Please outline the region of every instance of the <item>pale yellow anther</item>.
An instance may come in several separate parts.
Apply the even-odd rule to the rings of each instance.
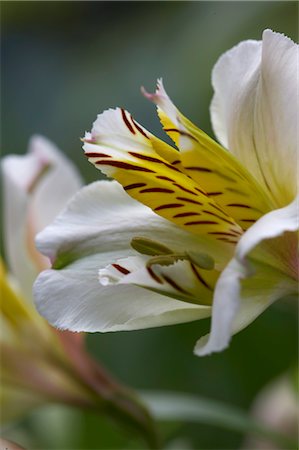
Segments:
[[[171,254],[174,252],[173,251],[163,244],[159,242],[146,237],[134,237],[131,242],[131,247],[139,253],[142,254],[151,256],[166,255]]]
[[[200,253],[191,251],[187,251],[186,254],[190,261],[199,267],[206,270],[213,270],[214,268],[215,262],[213,258],[209,255],[205,253]]]
[[[147,261],[147,267],[150,267],[156,264],[159,265],[164,266],[168,266],[173,264],[179,260],[183,260],[187,258],[185,254],[172,254],[168,255],[163,255],[155,256],[151,258]]]

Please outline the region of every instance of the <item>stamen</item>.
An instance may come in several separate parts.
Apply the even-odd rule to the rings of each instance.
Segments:
[[[131,242],[132,248],[141,254],[147,255],[149,256],[154,256],[148,260],[147,264],[147,268],[149,268],[153,265],[156,264],[164,266],[171,265],[180,260],[186,260],[202,269],[207,270],[213,270],[215,263],[213,258],[209,255],[205,253],[196,252],[192,251],[187,251],[183,253],[176,253],[172,250],[163,244],[159,242],[146,237],[134,237]]]
[[[173,251],[163,244],[159,242],[146,237],[134,237],[131,242],[131,245],[133,249],[142,254],[151,256],[166,255],[173,254]]]
[[[207,270],[213,270],[215,265],[215,262],[213,258],[209,255],[205,253],[200,253],[191,251],[187,251],[189,252],[186,252],[186,255],[192,263],[201,268]]]
[[[146,267],[150,267],[156,264],[159,265],[164,266],[168,266],[173,264],[179,260],[184,260],[188,257],[184,254],[171,254],[169,255],[163,255],[155,256],[149,259],[147,262]]]

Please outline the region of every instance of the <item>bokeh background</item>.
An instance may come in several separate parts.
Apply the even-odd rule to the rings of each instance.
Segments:
[[[144,85],[149,91],[154,90],[157,77],[163,77],[166,88],[172,98],[184,113],[208,133],[212,133],[209,116],[209,105],[212,94],[210,79],[211,70],[218,57],[225,51],[244,39],[260,39],[263,29],[268,28],[282,32],[296,41],[298,36],[298,3],[285,1],[222,2],[148,2],[44,1],[31,2],[5,1],[1,3],[2,39],[2,153],[24,153],[30,136],[35,133],[42,134],[54,141],[77,165],[87,183],[98,179],[99,174],[83,157],[79,138],[90,128],[98,113],[110,107],[124,106],[145,126],[162,137],[154,106],[147,102],[140,93],[140,86]],[[89,350],[122,381],[138,389],[172,390],[194,394],[226,402],[247,410],[260,389],[281,373],[292,369],[296,365],[297,345],[297,315],[294,305],[289,303],[276,303],[249,327],[234,338],[229,349],[223,353],[199,359],[192,355],[193,345],[199,336],[208,330],[209,322],[204,321],[143,331],[88,335]],[[44,408],[5,430],[5,435],[33,449],[81,449],[130,448],[127,435],[108,420],[91,414],[62,407]],[[194,449],[239,449],[244,438],[238,433],[196,424],[182,424],[165,427],[164,434],[169,440],[177,440]]]

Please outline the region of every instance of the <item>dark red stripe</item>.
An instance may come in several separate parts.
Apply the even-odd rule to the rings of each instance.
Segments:
[[[192,212],[184,212],[186,213],[182,213],[174,215],[173,218],[177,218],[184,217],[193,216],[197,215],[195,216],[201,215],[200,213]]]
[[[199,202],[198,201],[183,197],[175,197],[179,200],[185,201],[189,203],[200,205],[203,205],[203,203]]]
[[[206,196],[207,195],[206,192],[197,187],[195,187],[195,191],[196,190],[202,194]]]
[[[191,263],[191,266],[192,270],[196,277],[207,289],[212,290],[212,289],[208,284],[203,278],[200,273],[199,273],[194,265],[194,264]]]
[[[219,207],[213,203],[209,203],[209,206],[213,207],[215,209],[223,214],[223,210]]]
[[[114,161],[98,160],[100,161],[96,161],[95,164],[100,165],[106,165],[116,167],[122,169],[135,171],[139,171],[151,173],[155,173],[156,172],[152,170],[141,166],[135,166],[132,164],[126,163],[121,161],[117,161],[113,160]]]
[[[124,187],[125,190],[127,191],[132,189],[146,186],[146,183],[135,183],[125,186]]]
[[[172,167],[174,166],[165,162],[163,162],[164,165],[170,169],[174,171],[178,172],[182,173],[181,172],[178,168],[174,167]]]
[[[160,210],[174,208],[183,207],[184,205],[185,204],[173,203],[171,204],[165,204],[158,207],[153,210],[158,211]]]
[[[219,191],[219,192],[214,191],[216,192],[207,192],[207,195],[212,196],[216,196],[221,195],[224,193]]]
[[[212,221],[191,221],[193,222],[188,222],[183,225],[200,225],[205,224],[210,225],[219,224],[218,222]]]
[[[193,195],[199,195],[194,192],[180,185],[181,184],[174,183],[173,185],[184,191]]]
[[[176,165],[180,163],[182,161],[180,160],[176,160],[171,163],[172,165]]]
[[[238,231],[239,230],[229,229],[229,233],[230,232],[239,237],[240,236],[242,235],[242,232]]]
[[[129,152],[130,155],[139,159],[148,161],[162,164],[164,162],[159,159],[154,157],[152,157],[145,155],[134,152]]]
[[[164,176],[156,176],[157,179],[159,179],[167,181],[174,182],[174,180],[168,177]]]
[[[208,173],[214,172],[211,169],[203,167],[195,166],[188,166],[190,167],[185,167],[186,170],[196,171],[203,172],[210,172]]]
[[[228,204],[225,206],[230,207],[237,207],[251,209],[251,207],[245,204],[231,203],[233,204]]]
[[[175,282],[173,279],[166,275],[163,275],[163,277],[173,288],[182,293],[185,294],[189,295],[189,293]]]
[[[176,132],[183,136],[186,136],[196,141],[197,142],[199,141],[192,135],[184,131],[179,130],[175,128],[164,128],[164,131],[167,132]]]
[[[147,270],[149,274],[154,280],[160,284],[164,284],[163,283],[161,280],[155,273],[151,267],[147,267]]]
[[[138,124],[133,118],[130,114],[130,116],[132,121],[137,130],[145,137],[148,139],[149,139],[149,138],[145,132]]]
[[[108,155],[103,153],[89,152],[85,152],[85,156],[89,158],[94,157],[98,157],[111,158],[111,155]]]
[[[176,128],[164,128],[164,131],[167,132],[178,132],[179,134],[179,130]]]
[[[133,127],[129,121],[127,117],[124,109],[122,108],[121,107],[121,112],[123,120],[127,127],[130,131],[131,133],[135,135],[136,133]]]
[[[120,272],[125,275],[129,274],[130,272],[130,271],[123,267],[118,264],[112,264],[113,267]]]
[[[241,222],[254,223],[257,221],[254,219],[239,219]]]
[[[143,189],[139,192],[142,193],[174,193],[174,191],[170,189],[162,188],[160,188],[156,187],[158,188],[149,188]]]
[[[220,220],[230,224],[234,225],[234,222],[231,221],[215,213],[205,210],[202,211],[205,212],[207,214],[211,215],[220,219]]]

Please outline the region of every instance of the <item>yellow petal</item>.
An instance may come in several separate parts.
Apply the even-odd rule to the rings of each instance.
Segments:
[[[162,81],[159,81],[157,90],[155,94],[144,94],[158,106],[158,113],[164,129],[175,142],[180,151],[183,170],[206,191],[209,197],[215,199],[218,205],[245,230],[260,217],[273,208],[272,202],[266,193],[245,167],[240,164],[236,158],[181,114],[170,100],[163,86]]]
[[[120,182],[128,194],[142,203],[148,206],[156,213],[193,233],[200,234],[210,234],[218,239],[235,243],[240,235],[241,229],[201,188],[198,183],[179,170],[177,164],[181,161],[177,159],[171,163],[160,155],[156,150],[158,139],[152,142],[152,135],[131,118],[129,112],[120,109],[106,111],[99,116],[93,127],[91,134],[86,134],[84,148],[85,154],[94,165],[104,173]],[[178,153],[164,142],[160,153],[164,152],[164,156],[169,156],[171,152]]]
[[[34,339],[40,342],[44,339],[56,342],[56,337],[50,330],[50,328],[44,319],[38,314],[33,305],[21,297],[17,290],[13,288],[9,281],[2,262],[0,260],[0,288],[1,294],[0,311],[1,329],[2,327],[1,340],[19,339],[22,341],[27,334],[32,335]]]

